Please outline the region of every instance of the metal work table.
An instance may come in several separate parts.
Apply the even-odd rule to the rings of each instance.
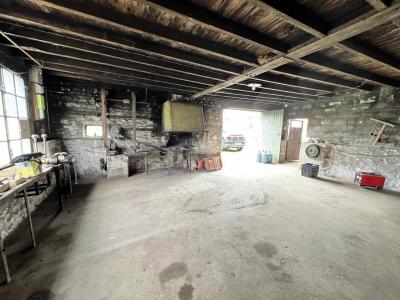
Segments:
[[[53,165],[55,166],[43,167],[42,173],[32,178],[27,179],[26,181],[18,185],[3,193],[0,193],[0,205],[4,202],[8,201],[15,198],[23,197],[27,214],[33,247],[36,248],[36,243],[34,231],[28,200],[28,192],[33,186],[35,194],[39,194],[39,188],[43,186],[48,187],[51,183],[50,173],[55,172],[57,190],[59,205],[59,211],[63,211],[63,195],[61,191],[60,165]],[[11,277],[8,266],[5,245],[0,233],[0,251],[3,267],[5,272],[6,278],[7,283],[11,281]],[[41,186],[39,183],[45,176],[47,179],[47,184]]]

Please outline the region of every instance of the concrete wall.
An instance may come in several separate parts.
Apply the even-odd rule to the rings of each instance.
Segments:
[[[288,107],[287,119],[308,118],[307,136],[311,138],[317,138],[327,141],[331,145],[325,147],[320,157],[315,160],[308,159],[304,154],[305,144],[301,152],[302,162],[315,162],[321,165],[322,174],[329,176],[343,179],[349,181],[353,180],[355,172],[360,171],[376,172],[381,173],[387,177],[385,188],[400,192],[400,90],[387,88],[372,92],[364,92],[348,93],[339,96],[328,102],[312,103],[292,105]],[[396,128],[386,130],[387,142],[373,145],[370,133],[374,125],[370,118],[378,119],[395,124]],[[334,153],[332,159],[332,148]]]
[[[45,82],[48,92],[48,98],[50,118],[51,137],[62,139],[65,150],[76,157],[79,176],[95,176],[102,175],[99,162],[101,158],[106,158],[106,151],[101,138],[88,138],[83,136],[85,125],[101,125],[100,118],[100,88],[105,88],[109,91],[108,98],[108,127],[116,126],[121,127],[124,133],[124,138],[116,141],[123,151],[128,151],[133,148],[133,130],[132,111],[130,103],[121,101],[123,99],[130,99],[131,89],[120,87],[112,87],[99,83],[95,83],[58,77],[46,77]],[[137,98],[137,141],[149,143],[156,146],[165,146],[167,137],[162,133],[161,116],[162,102],[171,99],[178,101],[185,101],[182,97],[154,91],[147,91],[138,88],[134,90]],[[222,118],[222,107],[216,105],[211,101],[198,102],[203,105],[206,130],[208,131],[207,136],[203,141],[202,148],[205,152],[214,154],[220,151],[221,144]],[[166,159],[160,156],[156,150],[149,158],[150,169],[167,167]],[[137,170],[144,170],[143,161],[138,161]],[[143,150],[147,147],[142,145]],[[201,140],[199,136],[197,141]]]

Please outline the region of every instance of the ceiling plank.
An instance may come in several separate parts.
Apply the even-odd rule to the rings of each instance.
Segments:
[[[39,7],[48,15],[56,13],[78,18],[91,22],[102,28],[110,28],[119,32],[133,34],[138,37],[143,37],[157,40],[158,42],[173,43],[177,46],[189,49],[206,56],[211,56],[223,60],[230,61],[249,66],[257,66],[258,62],[255,56],[247,52],[218,43],[210,40],[206,40],[182,31],[177,32],[166,26],[159,26],[152,22],[142,19],[136,18],[132,15],[120,12],[115,9],[99,9],[99,4],[95,5],[82,5],[82,1],[54,0],[50,1],[38,0],[24,0],[25,5],[32,5],[32,7]],[[11,0],[2,0],[2,2],[7,2]]]
[[[202,25],[210,27],[226,34],[230,34],[241,39],[251,43],[253,41],[247,37],[246,32],[241,28],[237,28],[234,25],[239,23],[230,21],[228,26],[220,15],[214,13],[206,10],[200,7],[186,3],[172,1],[154,0],[139,0],[137,1],[148,6],[168,13],[177,16],[189,19],[192,21],[196,21]],[[291,5],[283,5],[281,1],[276,0],[270,1],[247,0],[255,6],[263,8],[273,12],[279,17],[285,21],[300,28],[318,38],[324,38],[329,29],[327,24],[320,20],[308,10],[301,6],[295,3],[291,3]],[[345,66],[346,71],[346,75],[353,77],[358,81],[362,71],[351,66]],[[342,68],[337,70],[333,64],[325,64],[323,60],[318,63],[322,69],[327,69],[340,75],[344,73]],[[370,57],[363,53],[358,53],[369,59],[379,63],[384,63],[377,60],[378,55]],[[388,85],[384,82],[382,83],[371,80],[371,83],[379,85]],[[310,64],[306,59],[298,59],[299,62]],[[356,52],[354,49],[347,49],[349,46],[338,46],[345,48],[349,51]],[[388,68],[395,69],[393,65],[389,64],[385,64]],[[364,80],[369,81],[372,76],[367,76]],[[296,19],[289,14],[297,16],[300,20]],[[277,51],[277,53],[283,55],[283,51]],[[265,36],[265,40],[268,40],[268,36]],[[378,56],[384,56],[381,52]],[[317,65],[313,61],[312,65]]]
[[[400,86],[400,81],[398,81],[369,72],[362,69],[355,69],[346,65],[348,64],[341,63],[331,58],[321,54],[317,53],[312,54],[305,57],[305,58],[309,63],[313,64],[317,67],[323,64],[328,70],[334,69],[344,74],[344,75],[351,76],[358,79],[360,82],[366,81],[380,85]]]
[[[48,16],[47,18],[37,19],[36,22],[30,22],[31,24],[35,23],[36,24],[38,23],[43,25],[44,22],[46,27],[47,25],[48,27],[47,23],[48,23],[50,18]],[[177,54],[178,53],[174,53],[174,57],[173,55],[171,55],[177,49],[170,49],[170,50],[168,53],[170,54],[170,57],[172,57],[176,58]],[[61,25],[55,29],[59,31],[64,29],[63,28],[67,27],[67,25],[63,24],[62,25],[60,24]],[[35,1],[40,5],[44,2],[48,4],[47,2],[43,1]],[[210,62],[206,65],[209,66],[209,67],[213,65],[212,62]],[[147,50],[147,52],[149,52],[148,49],[154,49],[154,47],[148,47]],[[252,62],[248,61],[247,63],[253,65],[254,67],[254,64]],[[11,16],[6,16],[2,15],[6,18],[10,19],[10,17]],[[51,4],[51,7],[55,8],[54,4]],[[78,30],[78,31],[82,31],[80,27]],[[26,2],[33,2],[31,1],[27,0]],[[1,6],[3,2],[1,2],[0,4],[0,8]],[[78,17],[82,15],[78,13]],[[14,19],[15,20],[14,16],[13,18],[12,16],[11,19]],[[4,2],[8,2],[9,1],[5,0]],[[163,49],[163,50],[165,54],[165,49]],[[238,71],[236,71],[236,74],[238,74]],[[135,41],[136,44],[139,42]],[[70,12],[71,12],[71,10],[67,10]],[[165,57],[168,57],[166,54]],[[187,52],[186,55],[188,55]],[[69,23],[68,26],[70,25]]]
[[[295,3],[291,3],[291,5],[284,5],[282,1],[274,0],[265,1],[261,0],[245,0],[256,7],[260,7],[270,11],[283,20],[312,35],[318,38],[325,38],[329,25],[325,23],[316,16],[310,15],[310,11]],[[396,72],[400,72],[400,62],[395,58],[384,53],[379,49],[374,49],[374,51],[370,51],[370,47],[358,39],[353,37],[352,42],[348,41],[335,44],[334,46],[340,49],[362,57],[375,63],[380,64]],[[370,5],[379,11],[380,11],[388,7],[383,1],[375,0],[368,0]],[[301,60],[307,62],[307,59],[304,58]],[[356,74],[359,70],[355,70]]]
[[[230,79],[213,87],[207,89],[200,93],[193,95],[193,98],[197,98],[219,90],[242,81],[247,77],[255,76],[284,65],[292,61],[303,57],[318,51],[325,47],[332,45],[376,27],[400,16],[400,4],[396,4],[384,10],[373,15],[352,21],[342,25],[330,31],[326,37],[315,41],[306,42],[290,50],[285,57],[281,57],[263,65],[252,69],[245,72],[241,75],[233,77]]]
[[[264,47],[270,51],[279,54],[287,53],[288,47],[280,41],[271,35],[267,35],[246,26],[240,23],[231,20],[197,5],[193,5],[184,1],[146,0],[136,0],[136,2],[143,4],[149,7],[159,9],[157,10],[165,11],[175,16],[186,18],[190,18],[192,21],[200,23],[205,27],[212,30],[222,31],[234,37],[242,40],[244,39],[249,42],[260,47]]]

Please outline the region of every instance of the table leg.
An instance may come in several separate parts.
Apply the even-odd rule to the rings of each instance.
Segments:
[[[188,163],[189,167],[189,172],[192,172],[192,153],[190,148],[189,150],[189,165]]]
[[[48,174],[46,175],[47,179],[47,185],[50,186],[51,184],[51,179],[50,174]]]
[[[145,170],[147,176],[148,174],[148,157],[146,154],[145,159]]]
[[[5,249],[3,240],[0,236],[0,253],[3,265],[3,267],[6,277],[6,281],[8,284],[11,280],[11,278],[8,266],[6,254],[6,249]]]
[[[34,185],[35,191],[36,191],[36,195],[39,195],[39,188],[38,183],[37,181]]]
[[[68,177],[69,183],[70,194],[72,194],[72,175],[71,168],[71,164],[68,163],[67,166],[68,171],[67,173],[69,174],[67,174],[69,178]]]
[[[24,199],[27,213],[29,224],[31,234],[32,242],[34,249],[36,246],[36,244],[34,230],[32,222],[32,220],[30,212],[26,189],[23,190],[24,195]]]
[[[73,164],[74,174],[75,184],[77,185],[78,184],[77,171],[75,162],[71,163]]]
[[[63,195],[61,190],[61,186],[60,169],[58,168],[55,169],[56,183],[57,191],[59,202],[59,211],[60,213],[63,209]]]
[[[168,175],[172,174],[171,173],[171,155],[169,151],[168,152]]]

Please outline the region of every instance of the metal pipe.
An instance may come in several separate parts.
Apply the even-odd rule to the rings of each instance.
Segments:
[[[37,144],[37,140],[39,137],[40,136],[36,134],[32,134],[32,135],[31,137],[34,143],[34,148],[35,152],[38,152]]]
[[[74,176],[75,180],[75,184],[78,184],[77,174],[76,163],[74,158],[73,162]]]
[[[47,157],[47,142],[46,144],[47,138],[47,134],[41,134],[41,137],[43,141],[43,145],[44,153]]]

